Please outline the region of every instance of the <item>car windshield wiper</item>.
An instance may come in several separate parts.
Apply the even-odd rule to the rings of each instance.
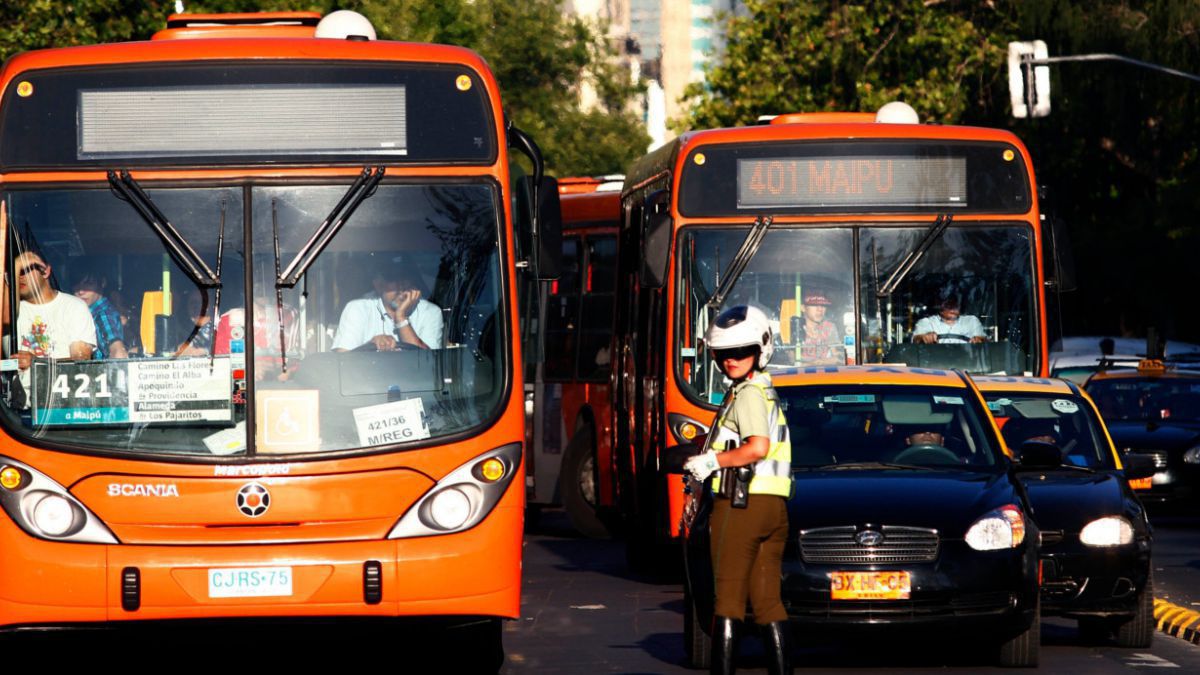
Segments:
[[[385,167],[378,166],[373,169],[366,167],[307,241],[282,273],[277,272],[276,288],[293,288],[349,219],[353,213],[364,200],[373,195],[385,172]]]
[[[952,214],[939,214],[934,222],[914,247],[910,250],[884,283],[876,292],[877,298],[885,298],[890,296],[916,265],[927,251],[942,235],[954,219]]]
[[[131,175],[128,170],[108,170],[107,176],[111,189],[118,198],[131,204],[139,214],[163,241],[169,253],[176,263],[198,286],[210,288],[222,286],[219,275],[214,273],[195,250],[170,222]]]
[[[742,244],[730,264],[729,268],[721,279],[713,294],[706,304],[709,308],[718,309],[760,247],[767,231],[774,219],[770,216],[759,216],[755,220]]]

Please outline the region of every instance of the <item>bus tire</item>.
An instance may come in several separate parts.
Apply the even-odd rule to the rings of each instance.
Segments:
[[[498,618],[486,617],[477,621],[447,629],[442,654],[456,655],[457,667],[449,669],[459,672],[468,673],[498,673],[504,664],[505,658],[502,639],[503,633],[503,621]]]
[[[702,670],[710,668],[711,656],[711,637],[706,629],[706,625],[696,607],[695,602],[687,584],[684,584],[684,647],[688,665],[693,668]]]
[[[604,538],[610,536],[610,532],[598,515],[596,503],[598,490],[596,473],[595,454],[592,441],[593,435],[589,426],[583,426],[575,432],[565,451],[559,475],[559,489],[563,506],[574,529],[584,536],[591,538]]]

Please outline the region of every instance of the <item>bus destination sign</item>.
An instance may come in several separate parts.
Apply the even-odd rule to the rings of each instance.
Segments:
[[[737,161],[737,203],[739,209],[768,208],[811,208],[932,207],[967,208],[967,162],[965,157],[863,156],[818,156],[810,158],[790,158],[786,157],[743,159]]]

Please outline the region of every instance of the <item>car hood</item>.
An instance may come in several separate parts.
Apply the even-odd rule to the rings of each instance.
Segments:
[[[860,469],[844,469],[831,471],[800,471],[795,474],[795,493],[789,502],[789,519],[792,530],[851,525],[885,525],[935,528],[951,538],[962,537],[973,522],[990,510],[1009,503],[1022,504],[1013,480],[1006,472],[978,472],[962,470],[934,471]]]
[[[1116,445],[1121,448],[1170,449],[1186,446],[1190,447],[1200,440],[1200,430],[1191,427],[1160,423],[1130,422],[1115,421],[1107,423],[1109,431]]]
[[[1111,473],[1090,473],[1079,471],[1051,471],[1047,472],[1022,472],[1017,475],[1027,490],[1032,511],[1032,518],[1042,530],[1062,530],[1068,532],[1078,532],[1083,526],[1099,517],[1124,514],[1124,500],[1119,476]]]

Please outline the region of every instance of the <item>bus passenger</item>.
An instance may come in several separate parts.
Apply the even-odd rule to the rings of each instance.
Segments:
[[[28,389],[30,383],[29,370],[34,358],[69,359],[86,360],[91,358],[96,345],[96,329],[87,305],[82,299],[53,289],[50,282],[51,268],[37,253],[27,251],[17,256],[14,262],[14,269],[17,277],[20,302],[17,319],[18,350],[16,355],[23,385]]]
[[[845,350],[835,324],[826,318],[827,308],[832,305],[824,291],[813,290],[805,292],[802,298],[803,312],[803,322],[800,333],[803,337],[800,350],[800,362],[804,365],[845,365]]]
[[[985,341],[985,334],[982,324],[976,316],[961,314],[959,301],[956,297],[950,296],[941,300],[937,305],[938,313],[920,319],[915,326],[913,338],[914,343],[933,344],[952,344],[981,343]]]
[[[442,313],[436,305],[422,298],[415,273],[395,261],[385,261],[378,269],[373,280],[374,292],[348,303],[342,312],[332,347],[334,351],[363,350],[391,351],[404,348],[438,349],[442,348],[443,330]]]
[[[177,354],[183,356],[204,356],[209,354],[213,347],[214,337],[214,326],[211,318],[206,311],[205,292],[198,288],[191,288],[188,292],[186,301],[187,309],[187,316],[190,321],[186,329],[187,339],[177,347]]]
[[[128,352],[124,339],[124,329],[120,313],[104,292],[107,286],[106,279],[96,273],[86,272],[73,285],[74,295],[86,303],[95,326],[97,343],[92,358],[99,359],[121,359],[128,358]]]

